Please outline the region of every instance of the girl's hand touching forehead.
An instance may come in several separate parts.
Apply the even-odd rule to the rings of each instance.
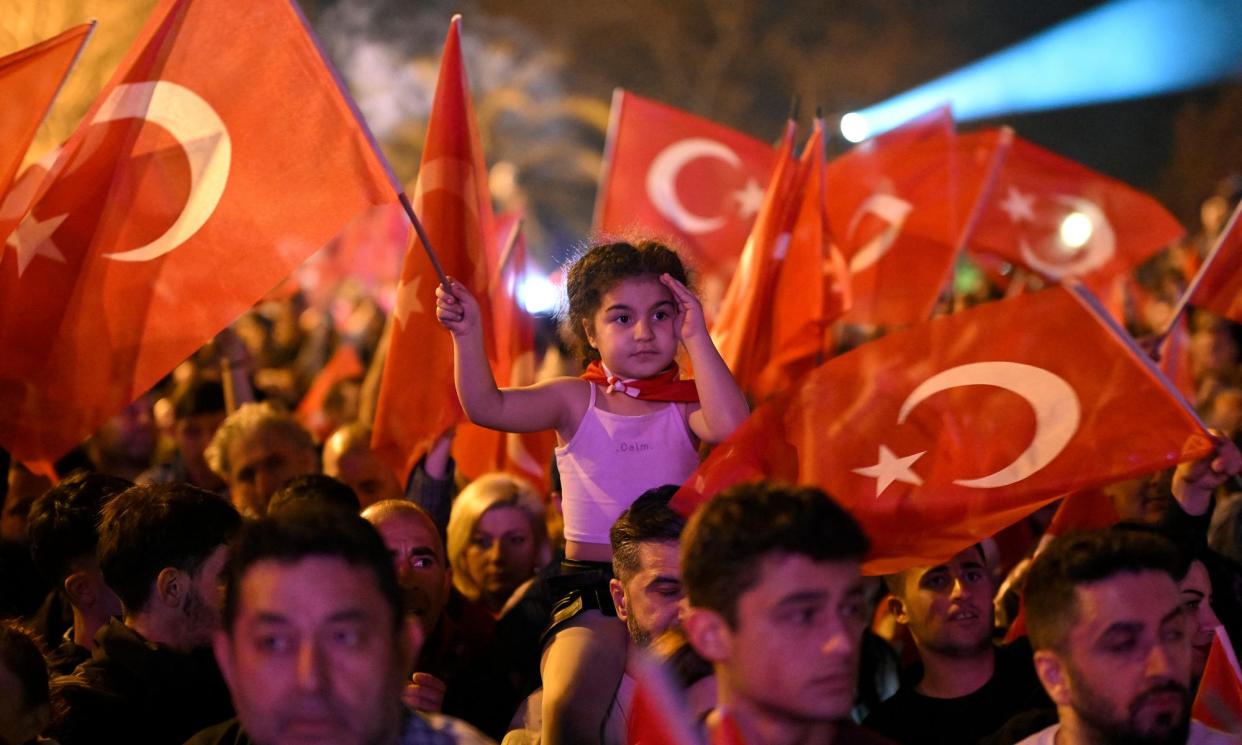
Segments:
[[[678,311],[673,325],[678,330],[678,338],[683,344],[698,340],[709,338],[704,315],[700,301],[685,285],[667,273],[660,275],[660,281],[672,294]]]

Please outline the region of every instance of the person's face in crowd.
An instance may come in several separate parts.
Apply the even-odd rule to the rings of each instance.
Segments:
[[[1221,623],[1211,607],[1212,590],[1207,569],[1201,561],[1196,560],[1191,563],[1188,573],[1179,584],[1180,593],[1189,621],[1191,640],[1191,673],[1193,679],[1199,679],[1202,675],[1217,627]]]
[[[1164,572],[1148,571],[1125,573],[1076,587],[1077,618],[1070,624],[1063,651],[1041,650],[1035,654],[1036,669],[1050,697],[1060,708],[1063,726],[1069,708],[1084,741],[1150,743],[1154,745],[1185,743],[1189,712],[1190,651],[1189,622],[1175,581]]]
[[[990,649],[994,615],[994,584],[978,547],[972,546],[957,554],[947,564],[908,570],[901,575],[905,597],[890,599],[890,608],[898,622],[906,624],[920,648],[952,657],[971,658]]]
[[[538,548],[531,522],[525,511],[513,506],[499,505],[487,510],[479,519],[464,554],[465,568],[482,592],[484,601],[494,610],[499,610],[515,589],[534,574]]]
[[[213,634],[220,628],[221,622],[220,595],[220,576],[227,559],[227,546],[220,544],[200,566],[196,573],[189,575],[190,587],[183,600],[182,611],[184,619],[181,629],[182,639],[179,646],[183,649],[192,649],[212,644]]]
[[[28,542],[27,527],[28,515],[34,500],[52,486],[51,482],[44,476],[33,474],[19,464],[12,463],[9,470],[7,494],[0,503],[0,539],[16,543],[24,544]]]
[[[316,453],[302,449],[271,428],[262,427],[234,438],[226,453],[229,470],[229,489],[235,507],[245,516],[263,516],[273,493],[288,481],[296,476],[315,473],[317,465]]]
[[[175,421],[172,428],[172,438],[177,449],[190,472],[195,473],[211,472],[204,459],[204,453],[214,434],[225,418],[225,412],[217,412],[191,415]]]
[[[801,723],[831,722],[847,717],[854,701],[862,634],[868,620],[858,563],[849,560],[817,562],[804,556],[774,554],[763,558],[756,584],[737,599],[736,625],[730,626],[722,616],[701,608],[690,608],[686,620],[687,630],[697,651],[714,664],[721,687],[721,703],[744,706],[778,720]]]
[[[625,378],[647,378],[662,372],[674,358],[677,350],[678,330],[675,326],[677,307],[670,291],[654,275],[624,279],[604,293],[599,307],[586,330],[591,345],[599,351],[603,364],[618,376]]]
[[[654,637],[668,630],[678,622],[679,603],[684,596],[681,578],[678,544],[674,541],[650,541],[638,545],[638,569],[623,582],[617,579],[611,580],[610,587],[617,614],[626,624],[632,639],[641,646],[647,646]]]
[[[364,508],[377,502],[390,499],[400,499],[404,496],[401,487],[391,468],[381,461],[369,448],[364,446],[354,447],[342,452],[338,443],[332,442],[337,438],[332,438],[324,449],[323,460],[324,473],[342,481],[354,490]]]
[[[400,699],[405,677],[423,637],[416,623],[394,628],[393,611],[369,569],[332,556],[310,556],[294,562],[259,561],[247,570],[239,585],[236,617],[230,634],[225,629],[214,636],[215,655],[231,691],[238,716],[247,734],[259,745],[280,745],[286,743],[327,743],[349,745],[395,741],[402,714]]]
[[[1121,482],[1104,487],[1103,491],[1110,498],[1119,517],[1123,521],[1152,525],[1160,523],[1172,507],[1173,499],[1171,493],[1161,481],[1148,477],[1142,477]]]
[[[3,664],[0,664],[0,745],[18,745],[33,741],[45,729],[50,717],[50,711],[48,705],[31,706],[27,703],[25,689],[20,679]]]
[[[364,514],[373,524],[392,553],[394,565],[403,595],[404,611],[416,615],[425,633],[430,633],[437,623],[449,593],[451,578],[443,550],[443,543],[434,525],[427,517],[408,512],[390,512],[377,518]]]
[[[1192,365],[1196,376],[1207,374],[1219,374],[1228,370],[1238,362],[1238,347],[1224,324],[1213,324],[1195,331],[1191,337],[1190,353]]]

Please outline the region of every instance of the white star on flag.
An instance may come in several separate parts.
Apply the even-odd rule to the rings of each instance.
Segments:
[[[35,256],[41,256],[65,264],[65,258],[50,237],[69,216],[64,214],[41,221],[31,213],[19,225],[10,238],[6,245],[13,247],[17,254],[18,266],[18,274],[20,278]]]
[[[764,194],[763,188],[753,179],[748,179],[744,188],[733,192],[732,196],[738,202],[738,216],[744,219],[756,215],[762,205]]]
[[[876,488],[876,495],[877,499],[894,481],[899,481],[917,486],[923,484],[922,480],[911,468],[914,462],[927,452],[924,451],[908,456],[899,458],[884,445],[879,445],[878,464],[863,468],[853,469],[854,473],[877,479]]]
[[[1034,222],[1034,195],[1024,193],[1014,187],[1010,186],[1003,202],[999,205],[1001,210],[1005,212],[1013,223],[1026,222]]]
[[[411,313],[423,313],[424,309],[418,295],[422,277],[417,275],[409,282],[403,282],[399,284],[395,306],[394,313],[403,330],[407,324],[408,318]]]

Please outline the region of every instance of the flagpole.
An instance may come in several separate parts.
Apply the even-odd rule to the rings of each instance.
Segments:
[[[1182,294],[1170,317],[1161,331],[1155,337],[1155,348],[1159,347],[1187,308],[1191,298],[1202,282],[1208,270],[1216,259],[1226,239],[1231,233],[1242,214],[1242,201],[1235,208],[1229,220],[1215,239],[1213,247],[1194,278]]]
[[[450,282],[431,244],[428,236],[421,222],[417,216],[407,195],[402,190],[398,195],[399,200],[412,224],[425,251],[440,281],[441,285],[446,291],[450,291]]]
[[[504,275],[524,226],[524,218],[519,218],[516,222],[508,235],[499,260],[495,276],[492,279],[492,287],[498,287]]]

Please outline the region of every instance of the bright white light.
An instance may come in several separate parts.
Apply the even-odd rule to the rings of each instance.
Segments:
[[[1091,238],[1094,229],[1090,218],[1083,213],[1075,211],[1068,214],[1061,223],[1059,232],[1061,241],[1067,248],[1076,250],[1082,248]]]
[[[547,277],[534,271],[525,275],[518,287],[517,293],[519,302],[526,311],[533,315],[548,315],[554,312],[559,304],[560,296],[560,289]]]
[[[850,112],[841,117],[840,124],[841,135],[850,142],[855,143],[860,142],[870,136],[870,126],[866,118],[855,112]]]

